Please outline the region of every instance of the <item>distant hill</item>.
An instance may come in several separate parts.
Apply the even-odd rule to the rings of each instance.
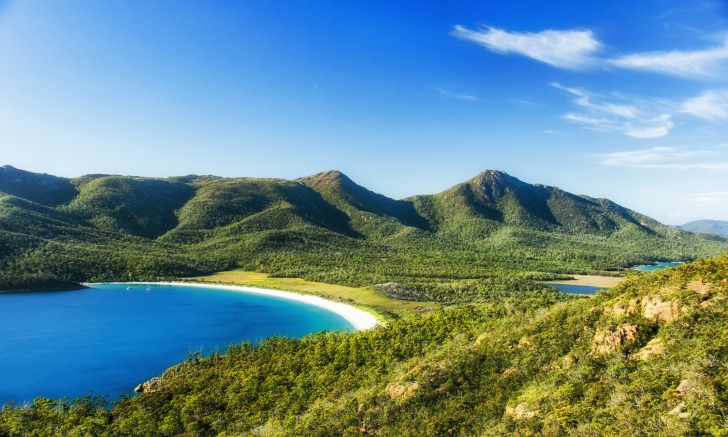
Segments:
[[[710,220],[696,220],[677,227],[678,228],[686,231],[695,232],[715,234],[724,237],[728,237],[728,221]]]
[[[489,170],[438,194],[396,200],[368,190],[336,170],[292,180],[253,178],[227,178],[191,175],[164,179],[106,175],[89,175],[71,179],[24,171],[7,166],[0,168],[0,269],[15,274],[51,274],[66,280],[120,280],[162,278],[213,271],[237,266],[281,276],[301,276],[309,279],[354,285],[369,285],[397,280],[422,282],[444,278],[472,279],[515,276],[534,279],[550,279],[566,273],[602,272],[657,260],[686,260],[723,253],[728,247],[728,241],[719,237],[680,231],[607,200],[569,193],[554,187],[528,184],[503,172]]]

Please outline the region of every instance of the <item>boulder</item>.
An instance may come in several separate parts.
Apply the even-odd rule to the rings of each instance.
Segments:
[[[629,341],[635,341],[638,330],[638,325],[622,325],[614,331],[598,331],[595,335],[593,342],[592,351],[593,354],[605,354],[617,350],[622,345]]]
[[[642,301],[642,315],[646,318],[655,321],[661,321],[670,322],[676,320],[679,314],[679,303],[677,300],[673,301],[664,301],[658,296],[645,296]]]

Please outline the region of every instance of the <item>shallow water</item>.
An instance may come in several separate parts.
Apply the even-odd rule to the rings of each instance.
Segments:
[[[670,267],[675,267],[683,264],[679,262],[659,262],[651,265],[641,265],[630,267],[634,270],[642,271],[647,272],[664,269]]]
[[[116,400],[120,395],[132,392],[136,385],[162,373],[166,368],[185,360],[190,353],[200,352],[206,355],[217,349],[224,351],[229,344],[257,340],[276,335],[291,337],[300,337],[323,330],[353,330],[352,325],[341,316],[316,306],[280,298],[227,290],[197,287],[165,285],[95,284],[89,289],[76,291],[15,294],[0,294],[0,404],[12,401],[27,402],[38,396],[57,398],[109,394],[109,400]]]
[[[595,294],[599,290],[603,290],[609,287],[598,287],[581,285],[563,284],[556,284],[550,283],[547,285],[550,285],[565,293],[574,294],[580,294],[591,295]]]

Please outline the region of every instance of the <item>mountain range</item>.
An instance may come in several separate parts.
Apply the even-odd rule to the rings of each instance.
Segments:
[[[452,277],[479,278],[512,273],[532,278],[547,278],[566,273],[612,271],[632,264],[660,260],[685,260],[718,254],[728,249],[725,238],[677,230],[607,200],[569,193],[555,187],[528,184],[503,172],[490,170],[440,193],[395,200],[366,189],[336,170],[292,180],[187,175],[182,177],[158,178],[92,174],[70,179],[3,166],[0,170],[0,267],[8,272],[49,274],[65,279],[139,279],[181,276],[235,267],[348,284],[373,284],[397,277],[420,278]]]
[[[728,221],[712,220],[697,220],[676,227],[685,231],[707,233],[718,235],[724,237],[728,237]]]

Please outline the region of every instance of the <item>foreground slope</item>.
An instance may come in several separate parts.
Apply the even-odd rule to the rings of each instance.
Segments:
[[[728,380],[724,364],[728,358],[728,335],[724,323],[728,310],[728,255],[660,272],[641,275],[591,299],[567,299],[563,294],[527,293],[516,298],[499,299],[479,305],[459,306],[353,334],[319,333],[300,340],[268,339],[256,348],[248,344],[232,346],[226,354],[205,358],[195,357],[167,371],[138,397],[124,399],[110,411],[102,400],[85,398],[72,405],[39,398],[29,407],[5,407],[0,414],[0,435],[66,435],[79,432],[94,435],[361,435],[625,435],[724,435],[728,423],[724,415],[728,405]]]

